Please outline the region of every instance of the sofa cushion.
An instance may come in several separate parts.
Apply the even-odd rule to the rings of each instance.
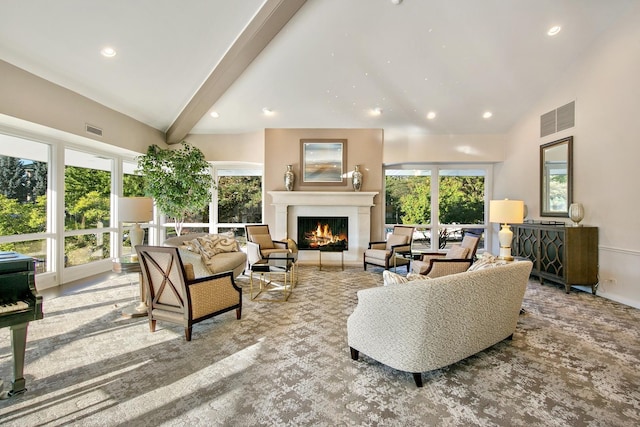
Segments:
[[[211,273],[218,273],[233,270],[237,268],[239,264],[246,264],[246,254],[241,251],[238,252],[233,252],[221,253],[215,256],[211,262],[207,266]]]
[[[445,258],[450,259],[462,259],[466,258],[469,252],[469,248],[463,248],[461,245],[453,244],[447,253],[445,257]]]
[[[194,252],[189,251],[185,248],[179,248],[179,253],[184,265],[185,264],[192,264],[193,270],[194,278],[206,277],[212,274],[204,263],[200,255]]]
[[[259,245],[261,250],[268,249],[274,249],[275,247],[272,240],[271,236],[268,234],[256,234],[252,235],[251,240]]]

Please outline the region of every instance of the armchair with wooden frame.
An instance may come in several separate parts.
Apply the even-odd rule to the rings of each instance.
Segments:
[[[192,325],[228,311],[235,310],[237,319],[241,319],[242,299],[242,290],[234,284],[233,271],[224,272],[205,277],[195,279],[192,264],[183,264],[177,247],[166,247],[138,245],[136,251],[139,257],[146,294],[150,332],[155,332],[157,320],[178,324],[184,327],[186,341],[191,341]]]
[[[266,258],[273,253],[289,253],[289,248],[287,241],[281,241],[273,240],[270,233],[268,224],[260,224],[258,225],[245,225],[247,245],[247,256],[249,268],[255,263]]]
[[[409,272],[411,260],[411,248],[413,236],[415,228],[410,226],[394,226],[392,234],[389,235],[386,241],[382,241],[370,242],[364,253],[363,260],[364,269],[366,272],[367,264],[383,267],[388,271],[391,267],[406,266],[408,272]]]
[[[475,256],[480,239],[479,235],[466,232],[461,243],[452,245],[447,253],[442,253],[438,252],[432,253],[422,253],[421,259],[413,261],[411,268],[412,272],[432,278],[439,277],[466,271],[473,264]]]

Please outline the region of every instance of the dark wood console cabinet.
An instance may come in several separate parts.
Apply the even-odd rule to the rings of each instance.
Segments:
[[[512,248],[514,256],[528,258],[533,262],[533,268],[531,274],[538,277],[541,283],[546,280],[564,285],[568,294],[572,285],[590,286],[593,294],[596,293],[598,282],[598,228],[585,226],[579,227],[567,226],[563,223],[548,223],[532,222],[521,224],[515,224],[511,226],[514,234]]]

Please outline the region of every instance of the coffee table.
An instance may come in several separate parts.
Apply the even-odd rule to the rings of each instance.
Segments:
[[[250,299],[255,300],[271,302],[283,302],[287,301],[297,283],[297,266],[298,252],[292,253],[273,253],[252,265],[250,270]],[[257,291],[254,295],[254,274],[259,275],[258,282]],[[277,282],[272,279],[273,275],[278,276],[282,275],[282,282]],[[280,298],[271,298],[266,295],[274,293],[279,294]]]

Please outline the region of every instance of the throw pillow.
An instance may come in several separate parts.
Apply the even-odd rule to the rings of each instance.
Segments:
[[[259,245],[261,250],[266,249],[274,249],[275,247],[272,240],[271,236],[267,234],[254,234],[251,240]]]
[[[470,248],[464,248],[459,245],[455,244],[451,246],[445,257],[447,259],[464,259],[468,255],[469,249]]]
[[[407,283],[413,281],[429,280],[431,278],[415,273],[408,273],[406,277],[388,270],[384,270],[383,273],[383,282],[384,286],[392,285],[396,284]]]
[[[410,272],[406,276],[408,281],[421,280],[427,280],[432,279],[429,277],[418,273]]]
[[[401,245],[407,244],[408,242],[409,237],[407,236],[391,234],[388,238],[387,240],[386,247],[387,250],[391,250],[392,246]]]
[[[205,236],[199,237],[195,239],[206,251],[212,255],[228,252],[234,252],[238,251],[237,241],[234,239],[222,234],[211,234]]]
[[[384,270],[383,273],[383,282],[384,286],[399,284],[408,282],[407,278],[399,274],[392,272],[388,270]]]
[[[473,263],[471,267],[466,271],[473,271],[505,265],[508,263],[507,261],[498,259],[497,257],[487,252],[486,252],[479,256],[477,261]]]

